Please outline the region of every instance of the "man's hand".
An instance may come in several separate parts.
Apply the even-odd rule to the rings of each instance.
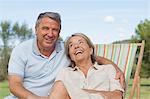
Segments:
[[[117,70],[116,68],[116,75],[115,79],[118,80],[119,78],[119,81],[123,89],[125,90],[126,86],[125,79],[123,72],[118,68]]]
[[[123,73],[118,67],[115,63],[108,59],[100,56],[96,56],[96,60],[98,63],[99,64],[103,64],[104,65],[108,64],[112,64],[116,70],[116,79],[119,79],[121,85],[124,90],[126,87],[125,78]]]

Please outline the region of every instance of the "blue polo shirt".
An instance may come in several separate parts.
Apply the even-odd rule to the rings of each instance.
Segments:
[[[60,69],[61,69],[68,66],[70,63],[70,62],[67,58],[65,53],[64,42],[60,41],[57,41],[55,49],[52,54],[48,57],[45,56],[40,53],[37,46],[36,39],[31,39],[20,44],[16,47],[13,50],[10,58],[8,72],[9,75],[18,75],[22,77],[23,79],[23,86],[28,90],[29,90],[35,94],[41,96],[47,96],[54,82],[56,76]]]

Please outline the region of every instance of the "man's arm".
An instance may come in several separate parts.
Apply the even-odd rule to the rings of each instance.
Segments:
[[[96,61],[100,64],[104,64],[102,65],[108,64],[112,64],[115,68],[116,70],[120,70],[116,64],[110,60],[106,58],[100,56],[96,56]]]
[[[118,67],[115,63],[108,59],[100,56],[96,56],[96,61],[100,64],[105,64],[103,65],[108,64],[112,64],[116,70],[116,79],[121,79],[119,80],[121,85],[123,88],[124,90],[126,86],[124,74],[123,73]]]
[[[22,83],[23,79],[19,76],[15,75],[9,75],[8,80],[9,78],[9,88],[12,94],[19,98],[20,99],[38,99],[42,98],[43,99],[44,97],[43,98],[34,94],[28,90],[24,88]]]

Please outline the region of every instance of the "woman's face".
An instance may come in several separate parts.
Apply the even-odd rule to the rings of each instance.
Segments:
[[[70,38],[68,45],[69,50],[69,54],[71,58],[71,60],[75,62],[75,63],[78,62],[87,60],[91,59],[91,55],[93,51],[91,46],[90,48],[87,42],[83,37],[79,36],[74,36]]]

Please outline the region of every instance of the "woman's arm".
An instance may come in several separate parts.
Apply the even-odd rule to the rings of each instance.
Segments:
[[[93,93],[94,94],[98,94],[102,95],[105,99],[123,99],[123,93],[122,92],[117,90],[113,91],[100,91],[94,90],[82,89],[85,91],[91,94]]]

